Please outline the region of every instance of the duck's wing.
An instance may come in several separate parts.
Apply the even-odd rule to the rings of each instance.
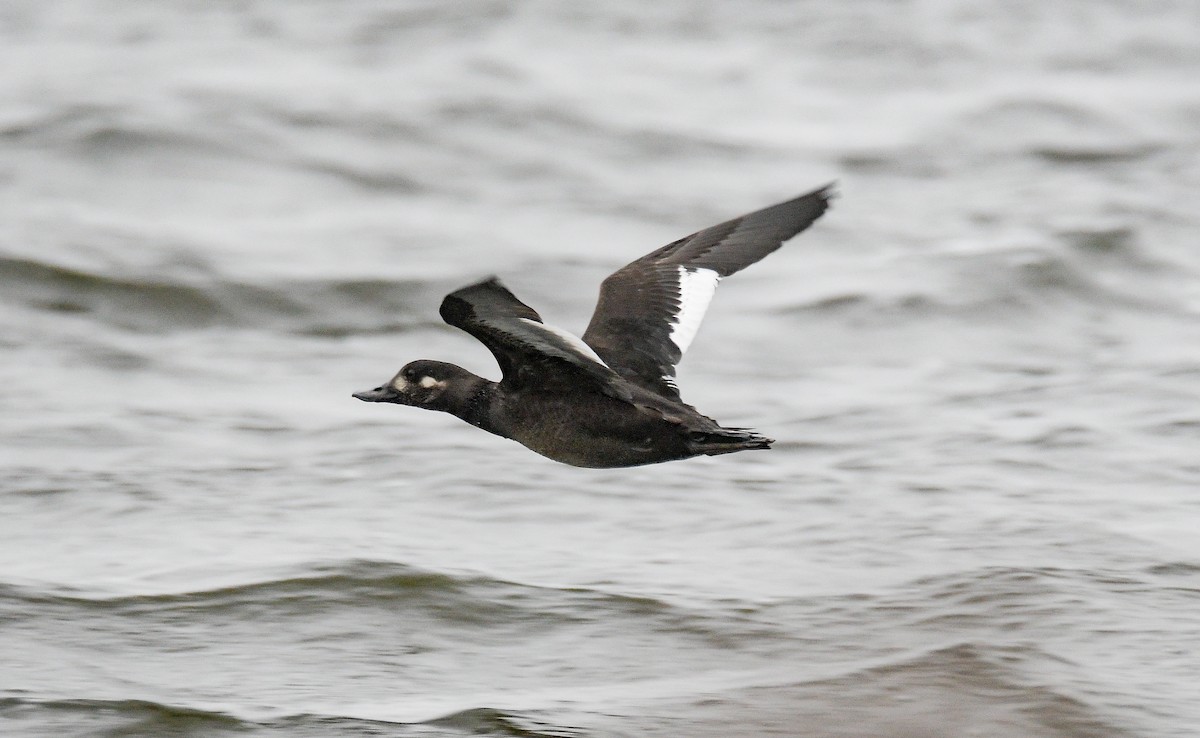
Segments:
[[[609,276],[602,284],[598,304],[583,339],[613,370],[634,384],[674,399],[679,397],[674,381],[675,367],[693,339],[721,278],[735,273],[778,249],[784,242],[804,230],[825,212],[833,195],[832,184],[801,196],[742,216],[694,233],[636,260]]]
[[[463,330],[482,342],[495,357],[503,374],[502,383],[511,388],[534,386],[546,388],[561,383],[595,382],[598,388],[610,392],[618,377],[587,344],[566,331],[544,324],[536,311],[522,302],[494,278],[456,290],[445,297],[438,311],[445,322]]]

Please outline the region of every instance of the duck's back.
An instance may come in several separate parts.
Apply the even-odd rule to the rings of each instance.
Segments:
[[[637,390],[632,402],[601,393],[581,389],[555,392],[529,391],[498,395],[491,410],[496,432],[517,441],[539,454],[560,462],[583,467],[599,468],[635,466],[685,458],[703,454],[716,454],[769,446],[770,440],[738,429],[725,429],[688,406]]]

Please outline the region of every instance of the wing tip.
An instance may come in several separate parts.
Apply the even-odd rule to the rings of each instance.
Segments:
[[[541,319],[538,313],[519,299],[493,275],[487,278],[455,290],[444,297],[438,312],[445,322],[451,325],[466,329],[467,322],[486,320],[491,316],[506,316],[529,319],[540,323]]]
[[[459,288],[445,295],[439,308],[439,313],[445,322],[451,325],[460,326],[474,315],[474,311],[470,298],[472,294],[482,291],[497,289],[508,292],[495,274],[484,279]]]
[[[454,292],[460,292],[477,288],[488,287],[499,287],[503,289],[506,289],[499,278],[497,274],[492,274],[478,281],[457,290]]]
[[[816,198],[820,203],[820,210],[821,214],[832,206],[833,201],[841,197],[838,180],[832,180],[824,185],[813,190],[808,193],[796,199],[803,200],[807,198]]]

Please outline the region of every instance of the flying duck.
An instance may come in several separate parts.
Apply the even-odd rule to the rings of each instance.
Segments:
[[[599,301],[582,338],[543,322],[537,312],[517,298],[494,277],[446,295],[438,311],[445,322],[472,335],[490,350],[500,367],[503,379],[495,383],[450,363],[422,359],[407,364],[388,383],[352,396],[366,402],[386,402],[447,412],[483,430],[519,442],[536,453],[569,465],[596,468],[624,467],[770,447],[773,440],[744,428],[725,428],[681,400],[674,369],[694,337],[720,280],[758,261],[807,228],[827,210],[832,193],[832,184],[804,195],[707,228],[645,255],[608,276],[601,285]]]

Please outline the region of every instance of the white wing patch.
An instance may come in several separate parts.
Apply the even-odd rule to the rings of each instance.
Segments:
[[[690,268],[679,265],[679,310],[672,318],[670,338],[678,347],[681,353],[686,352],[697,332],[717,287],[720,277],[716,271],[704,268]]]
[[[520,321],[534,328],[551,334],[568,345],[569,349],[603,366],[609,367],[593,349],[578,337],[565,330],[526,318],[519,318]]]

